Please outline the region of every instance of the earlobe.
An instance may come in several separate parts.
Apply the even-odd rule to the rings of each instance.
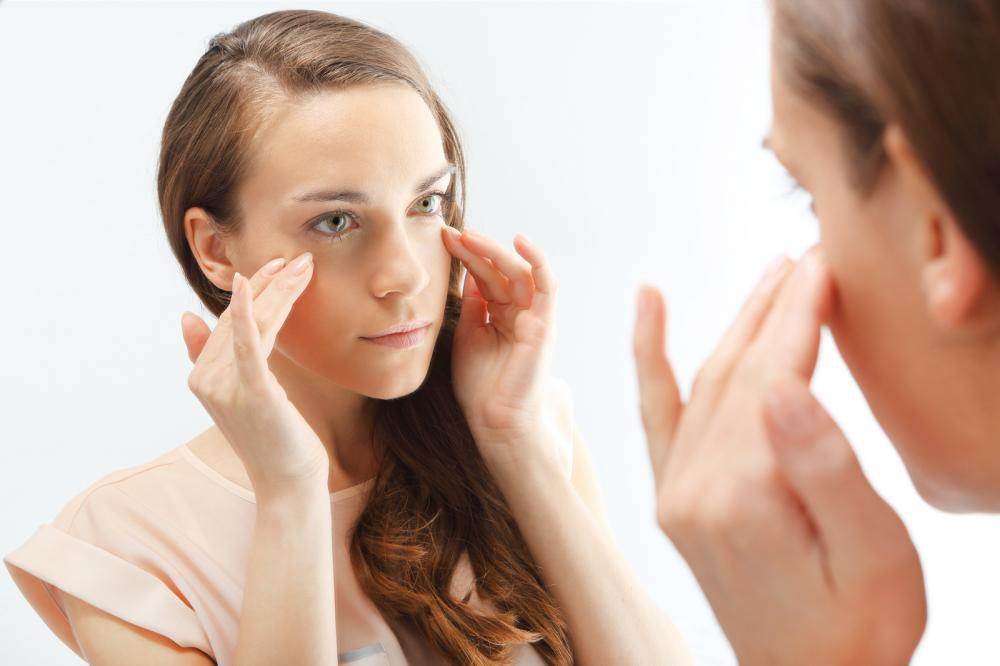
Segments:
[[[192,207],[185,212],[184,227],[189,246],[202,271],[215,286],[226,291],[231,290],[234,271],[232,262],[228,256],[228,244],[221,239],[209,213],[200,207]]]

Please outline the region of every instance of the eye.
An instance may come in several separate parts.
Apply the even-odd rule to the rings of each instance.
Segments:
[[[815,218],[816,214],[816,210],[815,201],[811,194],[793,177],[786,171],[787,187],[786,196],[793,196],[804,195],[808,197],[809,204],[809,208]]]
[[[445,201],[445,194],[438,192],[433,192],[425,195],[419,198],[414,204],[414,210],[418,213],[424,215],[433,215],[442,212]]]
[[[333,213],[327,214],[318,219],[310,228],[314,230],[321,235],[328,238],[338,237],[344,234],[349,228],[351,223],[354,222],[354,215],[345,211],[341,211]],[[326,226],[330,233],[320,230],[321,226]]]

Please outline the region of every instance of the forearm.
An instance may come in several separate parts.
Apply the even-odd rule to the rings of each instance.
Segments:
[[[330,498],[324,482],[305,490],[258,498],[257,516],[247,574],[234,662],[238,666],[277,664],[325,665],[337,663],[334,599],[332,525]]]
[[[498,475],[498,480],[543,577],[562,609],[567,622],[577,664],[686,664],[690,661],[683,641],[673,625],[647,594],[621,553],[598,523],[561,469],[552,466],[524,465],[515,473]]]

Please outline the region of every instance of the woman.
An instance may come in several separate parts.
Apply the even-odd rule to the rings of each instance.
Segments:
[[[809,391],[822,324],[828,325],[840,351],[924,499],[949,512],[1000,510],[1000,221],[1000,132],[995,113],[1000,103],[1000,3],[995,0],[869,0],[845,2],[774,0],[772,42],[773,123],[767,143],[791,174],[812,196],[820,230],[820,244],[797,262],[779,261],[762,281],[699,374],[687,404],[683,404],[663,351],[665,316],[663,300],[654,289],[642,288],[634,340],[644,422],[656,475],[659,521],[697,576],[742,664],[904,664],[911,658],[926,624],[926,604],[919,558],[901,521],[867,482],[844,436]]]
[[[193,440],[144,465],[114,472],[87,489],[5,561],[25,596],[64,642],[91,663],[262,664],[541,664],[672,663],[684,657],[671,625],[650,600],[611,541],[585,450],[573,422],[567,387],[547,376],[557,287],[541,251],[521,236],[515,239],[515,253],[463,228],[464,160],[449,115],[412,56],[396,40],[356,22],[318,11],[279,11],[251,20],[215,38],[186,81],[165,122],[157,187],[167,236],[188,281],[219,322],[213,332],[194,314],[182,317],[184,339],[193,362],[189,384],[216,424]]]

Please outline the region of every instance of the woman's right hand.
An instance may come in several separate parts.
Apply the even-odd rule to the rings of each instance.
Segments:
[[[834,281],[819,247],[794,264],[785,260],[762,280],[695,381],[688,401],[683,401],[666,352],[666,310],[658,289],[644,289],[634,338],[642,417],[654,469],[658,522],[691,567],[742,665],[908,664],[926,625],[926,598],[919,556],[902,520],[870,485],[847,439],[808,388],[818,356],[822,325],[834,310]]]
[[[278,332],[283,325],[294,303],[309,283],[313,268],[312,254],[307,252],[285,266],[285,259],[279,258],[268,262],[249,279],[236,272],[230,304],[220,317],[213,332],[199,316],[186,311],[182,316],[182,329],[189,356],[195,364],[187,385],[203,405],[241,459],[257,494],[275,495],[320,483],[326,487],[330,459],[323,444],[293,404],[267,364]]]

